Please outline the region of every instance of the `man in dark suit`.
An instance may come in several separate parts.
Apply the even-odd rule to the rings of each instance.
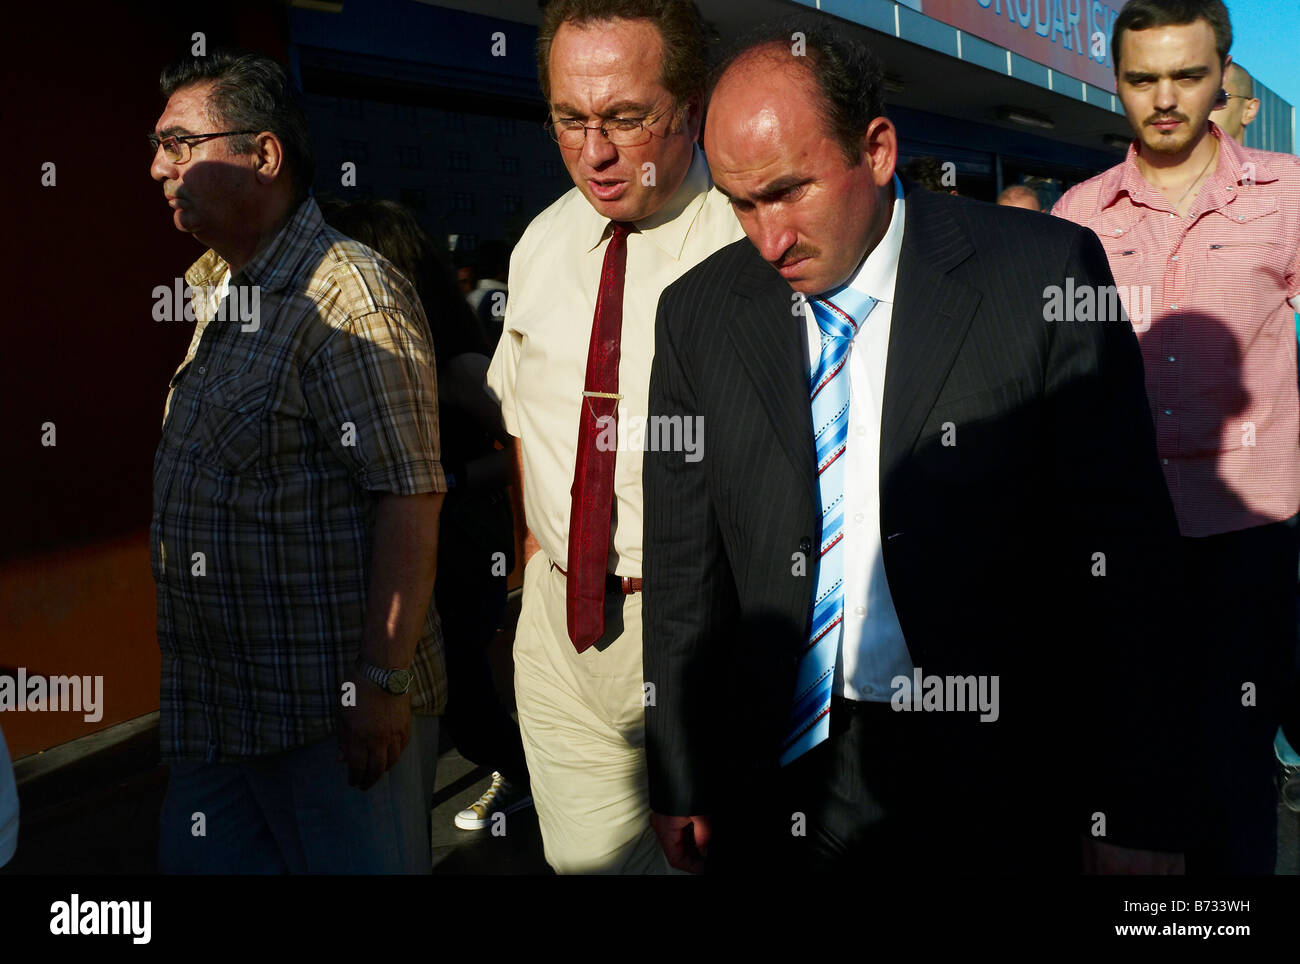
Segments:
[[[695,419],[704,429],[702,454],[646,447],[644,665],[652,823],[672,864],[685,869],[878,869],[1181,872],[1182,828],[1169,807],[1182,729],[1167,595],[1176,584],[1176,523],[1158,463],[1135,333],[1106,289],[1114,283],[1096,235],[1054,218],[905,188],[895,176],[896,130],[882,114],[880,70],[869,50],[807,24],[778,26],[728,59],[717,75],[704,140],[716,184],[728,196],[748,238],[720,250],[663,292],[650,390],[651,428]]]

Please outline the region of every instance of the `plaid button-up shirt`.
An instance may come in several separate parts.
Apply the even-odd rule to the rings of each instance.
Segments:
[[[1092,229],[1101,240],[1143,353],[1147,388],[1162,463],[1183,536],[1206,536],[1287,519],[1300,509],[1300,400],[1297,395],[1297,353],[1292,304],[1300,305],[1300,157],[1244,148],[1211,124],[1219,151],[1216,167],[1185,218],[1139,173],[1134,143],[1124,162],[1069,190],[1052,212]]]
[[[151,560],[157,586],[159,643],[162,655],[161,736],[163,759],[211,761],[265,755],[318,741],[335,730],[345,674],[361,649],[375,508],[381,493],[406,495],[447,490],[439,455],[437,397],[432,353],[422,309],[411,284],[375,252],[326,226],[313,199],[302,204],[269,245],[232,279],[225,261],[209,250],[186,274],[198,323],[188,351],[172,380],[154,466]],[[416,650],[411,704],[420,713],[442,713],[446,694],[440,627],[431,603]]]

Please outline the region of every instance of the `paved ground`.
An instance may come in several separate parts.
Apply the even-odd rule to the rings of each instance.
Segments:
[[[502,834],[494,835],[491,830],[463,831],[454,826],[454,815],[475,801],[490,784],[490,774],[484,768],[477,768],[453,749],[439,759],[431,832],[434,874],[552,874],[543,857],[542,844],[535,810],[530,807],[507,816]]]
[[[159,814],[168,772],[157,763],[157,734],[142,727],[127,745],[96,759],[96,765],[45,783],[45,796],[24,809],[18,852],[0,874],[37,873],[81,875],[130,873],[149,874],[156,870]],[[477,799],[490,783],[490,772],[467,761],[448,743],[444,731],[436,782],[432,819],[432,858],[435,874],[551,874],[544,859],[535,811],[531,807],[509,816],[503,835],[494,836],[490,829],[462,832],[452,823],[456,813]],[[1279,874],[1300,875],[1300,816],[1279,805]],[[512,694],[511,671],[512,633],[502,632],[492,644],[490,655],[499,690],[507,698]],[[512,626],[517,612],[517,594],[505,625]]]
[[[75,797],[24,816],[18,853],[0,875],[35,873],[82,875],[154,872],[156,866],[158,814],[166,784],[166,769],[156,767],[79,792]],[[466,832],[453,827],[454,814],[478,798],[490,783],[490,775],[450,749],[440,757],[432,822],[432,856],[435,874],[547,874],[535,812],[530,808],[508,817],[505,835],[493,836],[489,830]],[[1300,816],[1279,806],[1280,839],[1278,874],[1300,875]]]
[[[24,803],[17,854],[0,874],[149,874],[157,871],[158,816],[167,784],[167,769],[158,763],[156,722],[143,718],[133,727],[134,737],[95,757],[96,763],[45,781],[42,796]],[[471,764],[450,745],[444,730],[437,773],[431,827],[432,860],[437,874],[548,874],[535,812],[531,807],[508,816],[504,835],[494,836],[490,830],[463,831],[453,826],[454,815],[479,798],[492,781],[489,769]],[[502,632],[492,643],[489,654],[500,692],[508,698],[514,692],[511,677],[513,632]],[[517,616],[517,593],[505,617],[510,627]]]
[[[167,780],[166,767],[152,765],[135,772],[116,776],[92,787],[80,788],[66,799],[23,811],[18,852],[0,874],[150,874],[156,871],[159,814]],[[432,857],[436,874],[550,874],[543,857],[535,810],[529,808],[508,816],[503,835],[495,836],[489,831],[461,831],[453,825],[454,814],[476,800],[490,784],[490,773],[464,759],[450,747],[440,756],[432,817]]]

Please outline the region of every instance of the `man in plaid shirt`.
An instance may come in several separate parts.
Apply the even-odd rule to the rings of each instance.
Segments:
[[[160,81],[167,104],[153,134],[152,175],[163,188],[176,227],[211,248],[186,273],[198,324],[188,350],[171,383],[154,470],[151,546],[162,657],[161,752],[173,771],[161,819],[160,866],[166,872],[429,872],[428,800],[446,688],[436,611],[431,608],[438,516],[446,484],[439,457],[435,376],[426,322],[411,284],[375,252],[329,229],[308,192],[314,170],[306,120],[280,65],[260,55],[215,54],[168,67]]]

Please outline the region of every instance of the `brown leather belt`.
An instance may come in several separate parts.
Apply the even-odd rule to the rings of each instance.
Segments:
[[[642,591],[643,580],[639,577],[633,577],[619,576],[613,573],[606,573],[605,589],[607,594],[617,594],[628,595]],[[552,561],[551,566],[567,578],[567,571]]]

